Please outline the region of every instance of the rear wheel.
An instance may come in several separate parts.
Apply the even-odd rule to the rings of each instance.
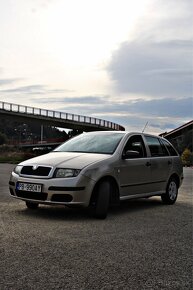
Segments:
[[[34,203],[29,201],[26,201],[26,204],[27,208],[32,209],[37,209],[38,207],[38,203]]]
[[[164,204],[174,204],[176,201],[178,193],[178,186],[177,182],[175,178],[171,178],[168,183],[167,185],[166,192],[166,193],[161,196],[162,200]]]
[[[110,194],[110,184],[109,182],[104,180],[98,186],[97,195],[96,193],[96,198],[93,204],[94,209],[93,210],[94,216],[99,219],[105,219],[107,216],[109,206]]]

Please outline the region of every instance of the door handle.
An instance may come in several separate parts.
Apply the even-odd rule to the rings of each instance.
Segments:
[[[151,164],[150,162],[146,162],[146,166],[148,167],[152,165]]]
[[[173,162],[169,160],[168,163],[168,165],[171,165],[172,163]]]

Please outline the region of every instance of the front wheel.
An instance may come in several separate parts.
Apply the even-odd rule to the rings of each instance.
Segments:
[[[103,181],[99,184],[98,188],[95,202],[94,207],[94,216],[99,219],[104,219],[107,217],[108,207],[109,209],[110,191],[110,183],[107,181]]]
[[[34,203],[32,202],[26,201],[26,205],[28,209],[37,209],[38,207],[38,203]]]
[[[166,193],[161,196],[162,200],[163,203],[166,204],[174,204],[176,202],[178,193],[178,187],[177,182],[175,178],[171,178],[168,183],[166,189]]]

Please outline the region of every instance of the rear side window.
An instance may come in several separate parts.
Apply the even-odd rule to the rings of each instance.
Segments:
[[[154,157],[162,157],[170,155],[168,153],[168,152],[163,144],[160,143],[159,138],[149,136],[145,136],[148,146],[150,150],[151,156]]]
[[[163,144],[165,145],[171,156],[178,156],[178,155],[177,151],[173,148],[171,144],[166,141],[167,140],[162,139]]]

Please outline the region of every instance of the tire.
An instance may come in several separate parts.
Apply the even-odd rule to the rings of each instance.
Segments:
[[[95,217],[99,219],[105,219],[107,216],[109,206],[110,196],[110,183],[107,181],[103,181],[99,184],[98,189],[96,199],[94,206],[94,208],[93,212]]]
[[[175,203],[177,199],[178,193],[178,186],[177,182],[175,178],[171,178],[168,183],[166,189],[166,193],[161,196],[162,200],[163,203],[166,204],[170,204],[170,205]]]
[[[37,209],[38,207],[38,203],[34,203],[32,202],[26,201],[26,205],[28,209]]]

